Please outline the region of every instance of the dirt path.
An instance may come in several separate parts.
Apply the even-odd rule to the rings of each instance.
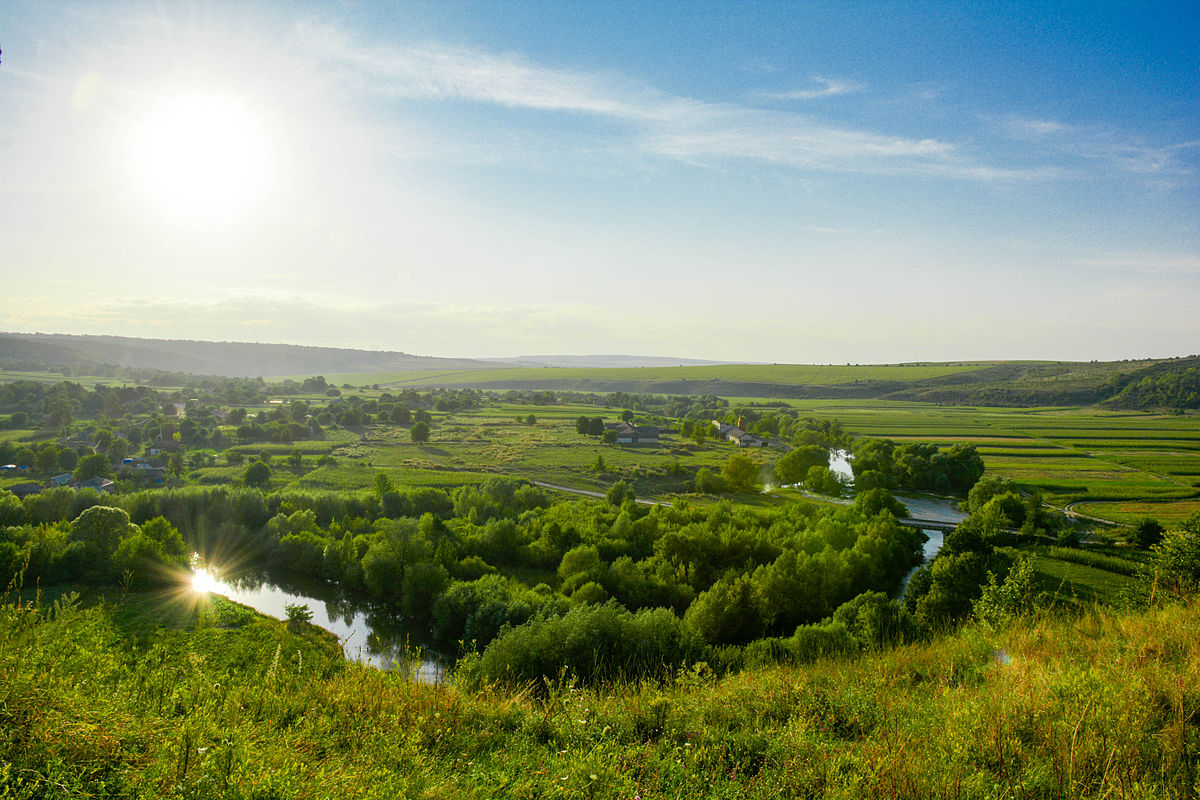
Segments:
[[[532,484],[540,487],[594,498],[605,499],[606,495],[600,492],[589,490],[579,489],[541,481],[531,481]],[[639,498],[634,501],[640,504],[647,505],[670,506],[671,504],[666,502]]]

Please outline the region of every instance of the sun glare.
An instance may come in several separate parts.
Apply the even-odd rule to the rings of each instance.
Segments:
[[[206,568],[197,568],[194,573],[192,579],[192,588],[194,592],[204,594],[211,592],[218,591],[221,586],[219,579]]]
[[[238,219],[254,208],[263,198],[271,178],[270,149],[261,119],[243,103],[221,94],[187,94],[164,99],[136,130],[133,138],[132,159],[139,184],[155,207],[188,221],[203,222]]]

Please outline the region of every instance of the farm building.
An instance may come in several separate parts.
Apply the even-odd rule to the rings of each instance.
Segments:
[[[657,426],[639,426],[623,421],[614,424],[610,428],[616,432],[617,444],[655,444],[659,442],[660,430]]]

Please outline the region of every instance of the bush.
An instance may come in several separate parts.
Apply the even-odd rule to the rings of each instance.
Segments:
[[[579,605],[563,616],[539,617],[520,627],[504,631],[483,653],[479,664],[482,680],[518,685],[555,679],[565,669],[585,683],[663,677],[674,672],[678,666],[704,660],[708,650],[697,634],[666,609],[645,610],[633,614],[613,602],[602,605]]]

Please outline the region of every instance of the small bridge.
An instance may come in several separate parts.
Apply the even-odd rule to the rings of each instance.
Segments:
[[[923,529],[937,530],[945,532],[953,531],[959,523],[942,520],[938,520],[919,518],[903,518],[897,520],[898,523],[905,526]]]

